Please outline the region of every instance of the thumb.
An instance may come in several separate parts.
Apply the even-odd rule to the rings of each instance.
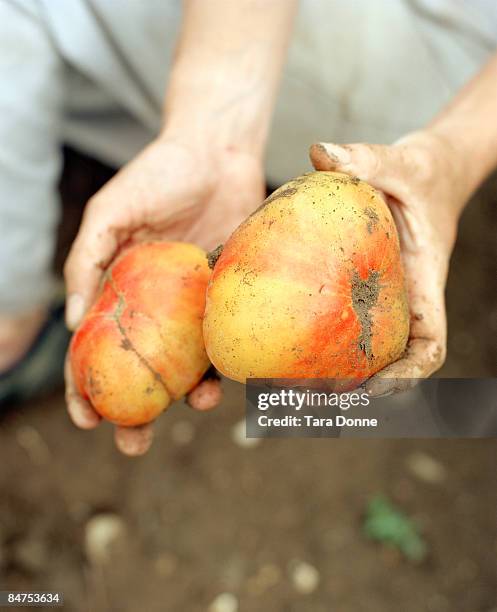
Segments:
[[[384,145],[368,144],[359,143],[355,144],[339,145],[331,143],[318,143],[312,145],[310,149],[310,159],[316,170],[328,170],[342,172],[359,178],[369,183],[378,189],[391,194],[396,194],[408,178],[408,165],[400,147]]]
[[[119,246],[117,235],[118,229],[113,223],[105,209],[88,203],[79,232],[72,246],[64,267],[64,273],[67,294],[66,313],[66,323],[69,329],[74,330],[79,324],[85,313],[94,300],[103,272],[112,260]]]

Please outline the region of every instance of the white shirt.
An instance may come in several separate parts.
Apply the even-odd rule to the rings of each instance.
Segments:
[[[159,131],[163,98],[181,16],[181,0],[38,0],[0,0],[0,226],[9,228],[0,242],[0,312],[25,308],[47,298],[51,290],[49,270],[59,212],[55,187],[60,167],[60,144],[64,142],[117,167],[130,159]],[[307,147],[316,140],[343,142],[391,142],[407,132],[422,127],[485,62],[497,43],[497,3],[493,0],[302,0],[283,77],[267,151],[267,178],[273,186],[309,169]]]

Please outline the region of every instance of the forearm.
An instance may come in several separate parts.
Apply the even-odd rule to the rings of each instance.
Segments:
[[[479,73],[470,81],[428,126],[428,130],[444,140],[458,157],[463,159],[462,171],[464,175],[465,198],[469,198],[490,173],[497,167],[497,54],[495,54]]]
[[[292,27],[296,0],[237,0],[231,3],[224,0],[185,0],[183,23],[170,80],[167,88],[164,112],[164,132],[170,135],[207,140],[218,146],[231,147],[260,155],[264,149],[281,72]]]

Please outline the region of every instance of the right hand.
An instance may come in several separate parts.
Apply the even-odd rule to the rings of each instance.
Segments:
[[[68,327],[74,330],[94,300],[104,271],[125,246],[151,239],[178,240],[195,243],[209,250],[226,240],[230,234],[264,199],[265,183],[261,160],[252,155],[233,148],[200,147],[162,135],[130,162],[88,202],[81,227],[66,262],[65,271],[68,299],[66,314]],[[87,429],[95,427],[101,419],[89,403],[78,394],[73,383],[69,361],[67,359],[66,374],[66,397],[70,416],[77,426]],[[152,437],[150,424],[136,428],[116,427],[116,444],[121,451],[129,455],[140,455],[150,447]],[[206,381],[195,389],[190,400],[194,408],[206,409],[206,397],[215,397],[215,393],[203,393],[203,385],[213,385],[212,381]]]
[[[427,377],[439,369],[444,362],[447,342],[445,301],[444,296],[451,252],[456,238],[458,217],[469,195],[462,157],[446,141],[426,130],[409,134],[392,145],[373,145],[365,143],[342,145],[323,143],[311,146],[311,160],[316,170],[332,170],[346,173],[368,182],[383,193],[394,217],[399,235],[402,260],[406,278],[410,316],[410,330],[407,348],[402,356],[369,379],[366,389],[373,395],[380,395],[412,386],[418,379]]]

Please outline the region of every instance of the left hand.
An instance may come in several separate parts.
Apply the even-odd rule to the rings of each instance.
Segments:
[[[409,135],[390,146],[363,144],[339,145],[325,143],[313,145],[310,151],[311,160],[316,170],[329,170],[343,172],[357,177],[369,183],[383,193],[394,217],[399,234],[402,261],[406,277],[410,315],[410,331],[406,351],[398,361],[386,367],[367,382],[367,389],[373,396],[403,389],[415,383],[415,379],[428,377],[441,367],[445,359],[447,335],[444,295],[451,252],[455,241],[459,213],[469,195],[461,160],[457,153],[440,137],[425,130]]]
[[[196,243],[206,249],[212,249],[225,240],[230,234],[264,199],[265,184],[261,161],[256,156],[230,148],[217,148],[205,139],[202,146],[162,135],[126,166],[90,200],[86,208],[82,224],[66,263],[65,273],[68,296],[67,324],[72,330],[78,325],[84,313],[95,299],[102,274],[122,249],[132,244],[150,239],[179,240]],[[77,393],[67,358],[66,371],[66,397],[69,414],[76,425],[85,429],[94,428],[100,421],[100,417],[88,402]],[[117,427],[115,437],[118,448],[127,455],[141,455],[149,448],[152,438],[151,425],[133,428]],[[189,394],[189,403],[196,409],[205,410],[219,402],[221,393],[218,381],[206,380]]]

